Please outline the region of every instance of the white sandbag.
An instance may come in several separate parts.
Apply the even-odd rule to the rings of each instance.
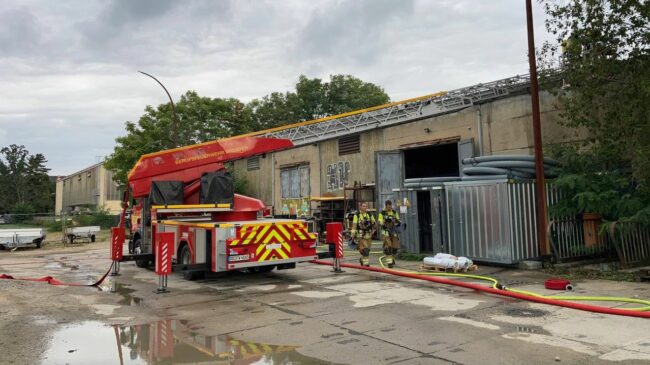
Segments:
[[[463,270],[466,271],[473,265],[473,261],[472,260],[465,257],[458,257],[458,267]]]
[[[450,254],[444,253],[437,253],[434,257],[434,258],[441,259],[448,259],[457,260],[458,258],[459,257]]]

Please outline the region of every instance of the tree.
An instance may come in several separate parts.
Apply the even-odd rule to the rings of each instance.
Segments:
[[[256,130],[265,129],[324,117],[388,103],[390,99],[381,87],[349,75],[331,75],[329,83],[317,78],[310,79],[302,74],[295,86],[295,92],[277,93],[272,93],[260,99],[255,99],[248,104],[253,112],[253,123]]]
[[[565,87],[555,90],[564,109],[565,125],[586,129],[589,137],[581,142],[551,148],[552,152],[566,164],[557,183],[570,194],[555,210],[567,214],[587,211],[599,213],[607,220],[629,220],[650,223],[650,109],[650,9],[650,2],[639,0],[579,0],[570,2],[544,1],[548,19],[545,26],[556,39],[545,44],[542,50],[542,63],[547,73],[557,75],[558,68]]]
[[[0,212],[29,211],[47,212],[53,208],[54,203],[52,195],[53,188],[48,176],[49,169],[45,167],[47,160],[42,154],[30,155],[25,146],[13,144],[0,150]]]
[[[202,97],[193,91],[187,91],[176,105],[176,110],[180,123],[177,133],[178,146],[174,145],[171,135],[173,131],[173,117],[170,104],[162,104],[154,108],[148,105],[145,109],[145,114],[140,117],[137,123],[127,121],[125,125],[127,134],[116,139],[117,144],[112,155],[105,162],[106,168],[114,171],[115,180],[122,184],[126,183],[128,173],[141,155],[171,148],[193,144],[244,133],[251,131],[251,110],[238,100],[233,98],[226,99]]]
[[[301,75],[293,92],[274,92],[260,99],[255,99],[246,105],[234,98],[227,99],[202,97],[192,90],[185,93],[175,107],[180,121],[178,133],[178,145],[183,146],[270,128],[387,103],[389,99],[381,87],[348,75],[332,75],[329,82],[324,83],[318,78],[311,79]],[[174,124],[170,104],[162,104],[154,108],[148,105],[137,123],[128,120],[125,124],[127,134],[117,138],[113,154],[105,161],[105,167],[113,171],[115,181],[123,185],[127,183],[127,174],[141,155],[176,147],[171,136]]]

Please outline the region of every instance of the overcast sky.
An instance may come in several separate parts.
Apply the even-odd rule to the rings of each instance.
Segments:
[[[200,95],[214,97],[236,97],[245,102],[272,92],[291,90],[300,74],[324,78],[331,74],[350,74],[382,86],[393,101],[494,80],[528,72],[524,0],[367,0],[345,1],[328,0],[238,1],[109,0],[101,1],[23,1],[0,2],[0,145],[24,144],[31,153],[45,153],[52,175],[67,175],[92,164],[112,152],[115,137],[124,134],[124,121],[137,121],[145,106],[167,102],[165,94],[154,81],[137,73],[139,69],[155,75],[167,86],[175,99],[188,90],[196,90]],[[544,29],[542,8],[534,2],[537,47],[548,37]]]

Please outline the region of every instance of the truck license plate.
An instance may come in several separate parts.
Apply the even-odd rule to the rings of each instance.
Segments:
[[[245,254],[243,255],[237,255],[229,256],[228,259],[229,262],[248,261],[250,259],[250,255],[249,254]]]

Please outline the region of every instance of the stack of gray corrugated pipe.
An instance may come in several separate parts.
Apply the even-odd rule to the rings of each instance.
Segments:
[[[412,178],[404,180],[404,188],[424,188],[429,187],[442,186],[444,182],[460,181],[460,177],[429,177],[425,178]]]
[[[463,159],[462,173],[467,176],[462,177],[462,181],[489,180],[514,179],[534,179],[536,175],[534,156],[526,155],[493,155],[491,156],[483,156]],[[544,158],[544,163],[545,177],[550,178],[556,177],[555,169],[559,166],[559,162],[550,158]]]

